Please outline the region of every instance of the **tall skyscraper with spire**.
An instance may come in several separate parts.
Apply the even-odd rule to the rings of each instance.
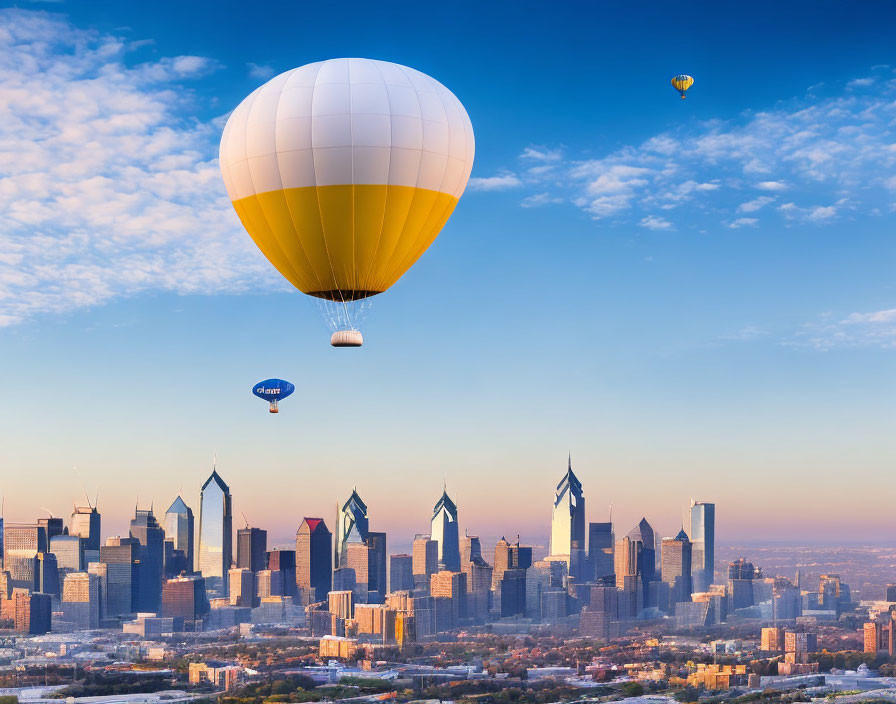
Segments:
[[[550,554],[555,557],[566,556],[570,576],[579,576],[584,556],[586,533],[585,510],[585,500],[581,483],[571,468],[571,454],[568,461],[568,469],[556,488],[552,513]]]
[[[438,557],[440,569],[459,572],[461,568],[458,523],[458,516],[457,507],[447,494],[447,489],[443,485],[443,493],[434,507],[431,523],[431,539],[438,543]]]
[[[186,571],[191,574],[194,570],[194,516],[192,511],[186,504],[182,497],[178,495],[165,514],[165,531],[166,539],[172,541],[173,549],[183,551],[186,561]]]
[[[692,579],[694,592],[706,592],[714,580],[714,550],[715,504],[691,500],[689,533],[692,544]]]
[[[335,547],[334,567],[345,567],[347,559],[347,547],[349,543],[364,543],[369,536],[369,525],[366,505],[354,487],[351,495],[337,515],[337,539]]]
[[[228,586],[227,576],[232,564],[232,508],[229,488],[214,468],[210,476],[202,486],[200,502],[200,517],[198,566],[206,581],[206,588],[223,596],[227,596]]]

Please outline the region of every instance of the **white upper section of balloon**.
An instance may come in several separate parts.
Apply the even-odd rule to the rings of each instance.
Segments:
[[[474,140],[471,122],[461,102],[438,81],[412,68],[384,61],[351,58],[330,60],[299,67],[276,76],[249,95],[234,111],[225,125],[220,148],[220,161],[228,194],[234,200],[284,188],[354,184],[394,185],[424,188],[460,197],[467,183],[474,159]]]

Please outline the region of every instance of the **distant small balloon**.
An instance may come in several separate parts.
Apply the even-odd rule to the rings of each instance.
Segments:
[[[295,386],[290,382],[279,379],[273,378],[256,383],[251,391],[254,395],[270,403],[270,413],[278,413],[278,401],[290,396],[295,391]]]
[[[685,99],[687,90],[694,84],[694,78],[685,74],[681,74],[671,78],[671,83],[673,86],[680,94],[681,99]]]

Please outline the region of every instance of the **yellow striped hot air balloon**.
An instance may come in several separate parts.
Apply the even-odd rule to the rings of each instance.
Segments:
[[[416,262],[442,229],[467,185],[474,157],[474,137],[469,117],[459,100],[438,81],[414,69],[383,61],[349,58],[309,64],[278,75],[249,95],[234,111],[225,125],[220,147],[220,164],[228,195],[247,232],[275,268],[300,291],[323,302],[333,333],[333,346],[360,346],[363,340],[357,324],[366,299],[388,289]]]
[[[681,74],[671,78],[671,83],[673,86],[680,94],[681,99],[685,99],[687,90],[693,85],[694,81],[693,77],[685,74]]]

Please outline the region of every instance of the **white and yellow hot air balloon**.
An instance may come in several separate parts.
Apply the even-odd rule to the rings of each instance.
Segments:
[[[474,157],[474,137],[469,117],[459,100],[438,81],[416,70],[390,62],[356,58],[328,60],[299,67],[276,76],[249,95],[230,115],[221,138],[220,164],[228,195],[246,230],[269,261],[298,290],[321,301],[332,330],[333,346],[361,346],[363,339],[357,325],[368,298],[388,289],[416,262],[442,229],[466,187]]]

